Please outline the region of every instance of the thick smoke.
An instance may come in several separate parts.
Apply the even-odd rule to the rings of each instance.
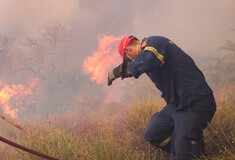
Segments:
[[[74,44],[77,44],[79,53],[83,55],[89,55],[97,44],[97,38],[100,33],[105,34],[119,36],[122,34],[133,34],[141,38],[152,35],[161,35],[170,37],[174,41],[185,49],[200,54],[211,53],[215,52],[216,48],[222,44],[228,39],[234,39],[235,35],[231,33],[230,29],[235,29],[235,21],[234,17],[235,3],[233,0],[227,0],[223,1],[219,0],[180,0],[176,1],[172,0],[148,0],[144,1],[140,0],[137,1],[133,0],[128,1],[122,0],[118,1],[100,0],[102,1],[88,0],[58,0],[36,1],[24,0],[20,1],[14,0],[0,0],[0,7],[1,12],[0,17],[0,33],[5,34],[11,37],[19,38],[33,34],[42,25],[48,21],[56,19],[70,27],[74,37]]]
[[[5,75],[12,75],[12,82],[17,81],[17,84],[25,81],[27,74],[22,75],[15,78],[15,73],[10,72],[17,70],[11,57],[17,55],[16,60],[22,59],[22,63],[28,70],[31,69],[31,73],[45,73],[42,71],[47,71],[45,80],[40,79],[42,88],[37,90],[38,94],[36,99],[40,101],[36,107],[45,106],[49,107],[54,105],[53,111],[61,105],[61,108],[69,106],[79,102],[88,106],[95,101],[97,103],[102,100],[106,103],[123,96],[122,92],[125,83],[136,83],[131,81],[115,81],[114,85],[111,89],[103,85],[101,89],[91,82],[87,82],[87,78],[82,71],[82,66],[85,60],[90,60],[89,62],[93,63],[92,58],[88,58],[94,53],[99,53],[100,49],[99,47],[102,37],[100,35],[120,38],[123,35],[134,35],[141,39],[148,36],[155,35],[159,35],[169,37],[184,50],[194,57],[205,57],[208,55],[212,56],[219,53],[217,49],[221,47],[226,40],[235,41],[235,36],[234,32],[235,26],[235,21],[234,17],[235,9],[235,0],[196,0],[134,0],[98,0],[49,0],[45,1],[17,0],[0,0],[0,68],[0,80],[8,84],[9,82]],[[47,24],[53,24],[53,22],[58,22],[66,32],[68,38],[59,42],[60,46],[53,50],[53,54],[48,55],[46,53],[50,53],[50,44],[41,42],[49,36],[43,36],[42,31]],[[114,58],[115,64],[110,64],[107,58],[107,64],[103,58],[102,63],[109,69],[115,66],[121,58],[117,59],[117,54]],[[22,48],[22,44],[27,39],[29,43],[27,45],[31,47],[29,52]],[[31,58],[36,62],[41,61],[41,64],[29,64],[34,67],[29,68],[25,62],[29,63]],[[40,51],[42,45],[47,50],[44,58],[40,56]],[[109,96],[101,98],[97,91],[103,90]],[[39,59],[35,58],[31,52],[37,48]],[[87,97],[82,97],[85,92],[88,97],[93,97],[93,102],[88,100],[84,101]],[[42,61],[50,63],[50,69],[54,71],[49,73],[48,66],[45,62],[42,66]],[[107,69],[102,73],[103,79],[108,71]],[[56,38],[56,34],[52,34],[51,39]],[[113,50],[114,46],[112,44],[112,53],[118,53]],[[53,27],[48,33],[54,33]],[[41,98],[40,93],[46,92]],[[26,73],[21,71],[17,74]],[[9,72],[6,69],[12,68]],[[61,56],[55,58],[54,55]],[[101,84],[106,84],[103,80]],[[28,59],[23,58],[27,55]],[[85,87],[86,92],[82,91]],[[66,60],[62,59],[66,56]],[[37,112],[32,109],[32,112]]]

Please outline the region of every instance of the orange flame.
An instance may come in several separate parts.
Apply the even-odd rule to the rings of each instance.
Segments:
[[[103,84],[105,81],[105,79],[110,68],[115,64],[117,64],[117,60],[119,56],[120,57],[118,52],[117,51],[117,43],[120,39],[120,37],[116,37],[111,35],[101,35],[98,37],[99,43],[97,51],[93,52],[92,55],[86,58],[83,64],[83,70],[86,74],[90,75],[91,79],[92,80],[99,84]]]
[[[6,84],[1,81],[0,82],[0,107],[1,107],[4,114],[8,115],[13,118],[16,118],[19,111],[19,109],[17,108],[13,108],[10,104],[11,99],[14,97],[16,101],[17,101],[19,96],[23,96],[32,94],[32,87],[38,82],[34,79],[32,79],[29,87],[27,87],[21,84],[15,84],[11,85],[11,86]],[[17,102],[14,104],[18,105],[18,103]],[[17,107],[19,106],[15,106]]]

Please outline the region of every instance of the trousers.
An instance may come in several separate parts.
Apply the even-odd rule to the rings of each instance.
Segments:
[[[153,115],[146,128],[144,134],[144,139],[153,145],[171,154],[171,160],[187,160],[196,159],[201,157],[205,155],[205,146],[204,142],[203,131],[208,125],[211,121],[214,115],[215,110],[204,110],[196,111],[192,108],[188,108],[184,110],[177,110],[175,106],[168,103],[161,111]],[[210,105],[214,105],[214,108],[216,108],[215,102]],[[198,106],[194,106],[195,109]]]

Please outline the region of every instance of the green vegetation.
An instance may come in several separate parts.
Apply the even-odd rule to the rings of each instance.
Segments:
[[[149,98],[130,103],[129,107],[121,116],[111,120],[109,119],[104,119],[98,122],[90,123],[85,123],[78,126],[72,127],[61,125],[63,123],[55,119],[44,123],[43,125],[35,122],[30,122],[29,128],[33,132],[29,136],[21,134],[17,135],[14,139],[18,143],[28,147],[65,160],[81,159],[88,160],[119,160],[128,159],[133,160],[138,159],[145,160],[156,159],[165,160],[169,158],[169,155],[151,146],[144,141],[142,134],[147,123],[153,114],[161,109],[163,105],[162,101],[157,101],[155,97],[148,96]],[[235,115],[234,108],[235,98],[234,100],[235,86],[228,91],[216,95],[217,99],[218,109],[212,122],[205,131],[206,147],[207,149],[208,159],[217,160],[231,160],[235,158],[235,136],[235,126],[234,119]],[[4,155],[4,159],[36,159],[41,159],[24,152],[8,147],[8,152],[2,153],[0,155]],[[5,147],[1,143],[0,150],[4,150]]]

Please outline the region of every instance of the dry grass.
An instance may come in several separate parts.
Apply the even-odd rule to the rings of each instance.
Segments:
[[[38,150],[61,159],[68,160],[72,159],[91,160],[121,160],[125,159],[134,160],[152,160],[156,159],[161,160],[166,160],[170,156],[151,146],[143,140],[143,132],[148,122],[153,114],[161,109],[164,105],[162,101],[156,100],[156,97],[150,97],[131,102],[127,110],[123,111],[122,115],[118,118],[113,118],[107,117],[102,120],[97,121],[80,123],[71,127],[67,126],[65,121],[64,123],[55,119],[45,123],[31,122],[29,124],[30,130],[33,131],[32,135],[28,137],[20,134],[16,135],[15,140],[19,143],[33,149]],[[234,143],[235,127],[234,119],[235,115],[234,109],[235,105],[234,97],[235,87],[231,87],[228,91],[216,96],[218,108],[216,114],[208,128],[205,131],[206,146],[208,155],[208,160],[231,160],[235,159],[235,147]],[[15,149],[8,150],[7,154],[2,152],[5,147],[1,143],[0,148],[1,158],[5,155],[4,159],[40,159],[36,157]]]
[[[122,119],[124,121],[122,121],[126,129],[131,132],[137,136],[142,136],[144,130],[151,117],[157,112],[161,110],[164,105],[163,101],[159,101],[154,97],[149,96],[147,99],[144,99],[133,102],[129,105],[129,108],[123,116]]]
[[[61,128],[58,126],[53,126],[48,123],[40,124],[35,122],[28,126],[31,132],[32,131],[30,135],[21,135],[17,136],[14,140],[17,143],[32,149],[49,155],[55,157],[62,159],[72,159],[76,160],[78,156],[78,155],[77,151],[79,150],[79,146],[77,142],[77,137],[71,132],[65,130],[65,129]],[[30,160],[34,159],[37,160],[42,159],[26,152],[17,149],[13,149],[9,151],[8,151],[5,159],[17,159]]]
[[[212,122],[206,130],[205,133],[205,137],[206,141],[207,151],[209,159],[218,160],[234,160],[235,158],[235,105],[235,99],[234,95],[235,91],[235,86],[231,86],[230,88],[225,91],[224,91],[217,95],[217,99],[216,97],[218,108],[217,106],[217,111],[212,121]]]

